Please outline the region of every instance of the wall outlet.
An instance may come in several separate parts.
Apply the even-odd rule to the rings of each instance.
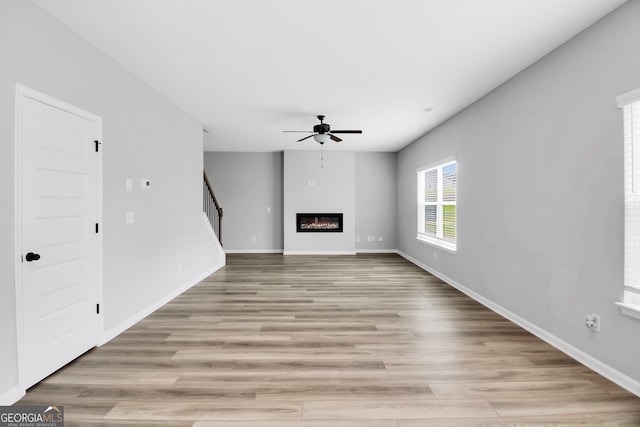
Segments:
[[[378,241],[381,242],[383,241],[383,236],[379,236],[379,237]]]
[[[135,221],[135,214],[134,212],[128,211],[125,216],[125,223],[128,224],[133,224]]]
[[[593,314],[587,314],[585,317],[586,324],[587,328],[588,328],[596,332],[600,332],[601,328],[601,320],[599,315],[595,314],[591,313]]]
[[[132,180],[129,178],[128,177],[125,181],[125,187],[126,191],[130,191],[129,192],[133,190]]]
[[[252,236],[252,241],[254,244],[257,240],[257,237],[256,236]]]
[[[360,242],[361,239],[360,236],[356,236],[356,242]]]

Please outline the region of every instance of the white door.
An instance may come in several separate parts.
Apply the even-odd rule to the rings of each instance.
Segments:
[[[98,270],[99,244],[97,224],[99,219],[98,164],[97,141],[100,137],[101,119],[89,114],[79,115],[70,108],[63,109],[54,102],[44,102],[36,97],[23,96],[17,107],[17,143],[20,153],[20,184],[21,192],[20,215],[21,279],[17,284],[22,307],[18,309],[18,325],[23,334],[20,367],[21,384],[26,388],[36,383],[96,345],[98,330]]]

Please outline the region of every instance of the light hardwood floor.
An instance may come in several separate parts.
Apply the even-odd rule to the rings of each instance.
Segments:
[[[34,387],[18,404],[64,404],[66,426],[292,427],[544,426],[640,426],[640,399],[622,389],[445,284],[397,255],[317,256],[228,255],[227,266],[107,344],[93,350]]]

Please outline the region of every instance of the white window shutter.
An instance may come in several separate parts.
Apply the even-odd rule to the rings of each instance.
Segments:
[[[418,182],[418,216],[417,239],[429,243],[454,251],[456,250],[457,232],[457,213],[456,209],[457,197],[457,161],[446,161],[438,165],[423,169],[417,170]]]
[[[623,109],[624,137],[624,190],[625,204],[624,209],[625,213],[624,254],[624,272],[625,302],[635,302],[639,299],[640,289],[640,89],[618,97],[618,105]]]

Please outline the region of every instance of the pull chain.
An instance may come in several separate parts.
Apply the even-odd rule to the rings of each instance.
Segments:
[[[324,144],[321,144],[321,168],[323,168],[323,150]]]

